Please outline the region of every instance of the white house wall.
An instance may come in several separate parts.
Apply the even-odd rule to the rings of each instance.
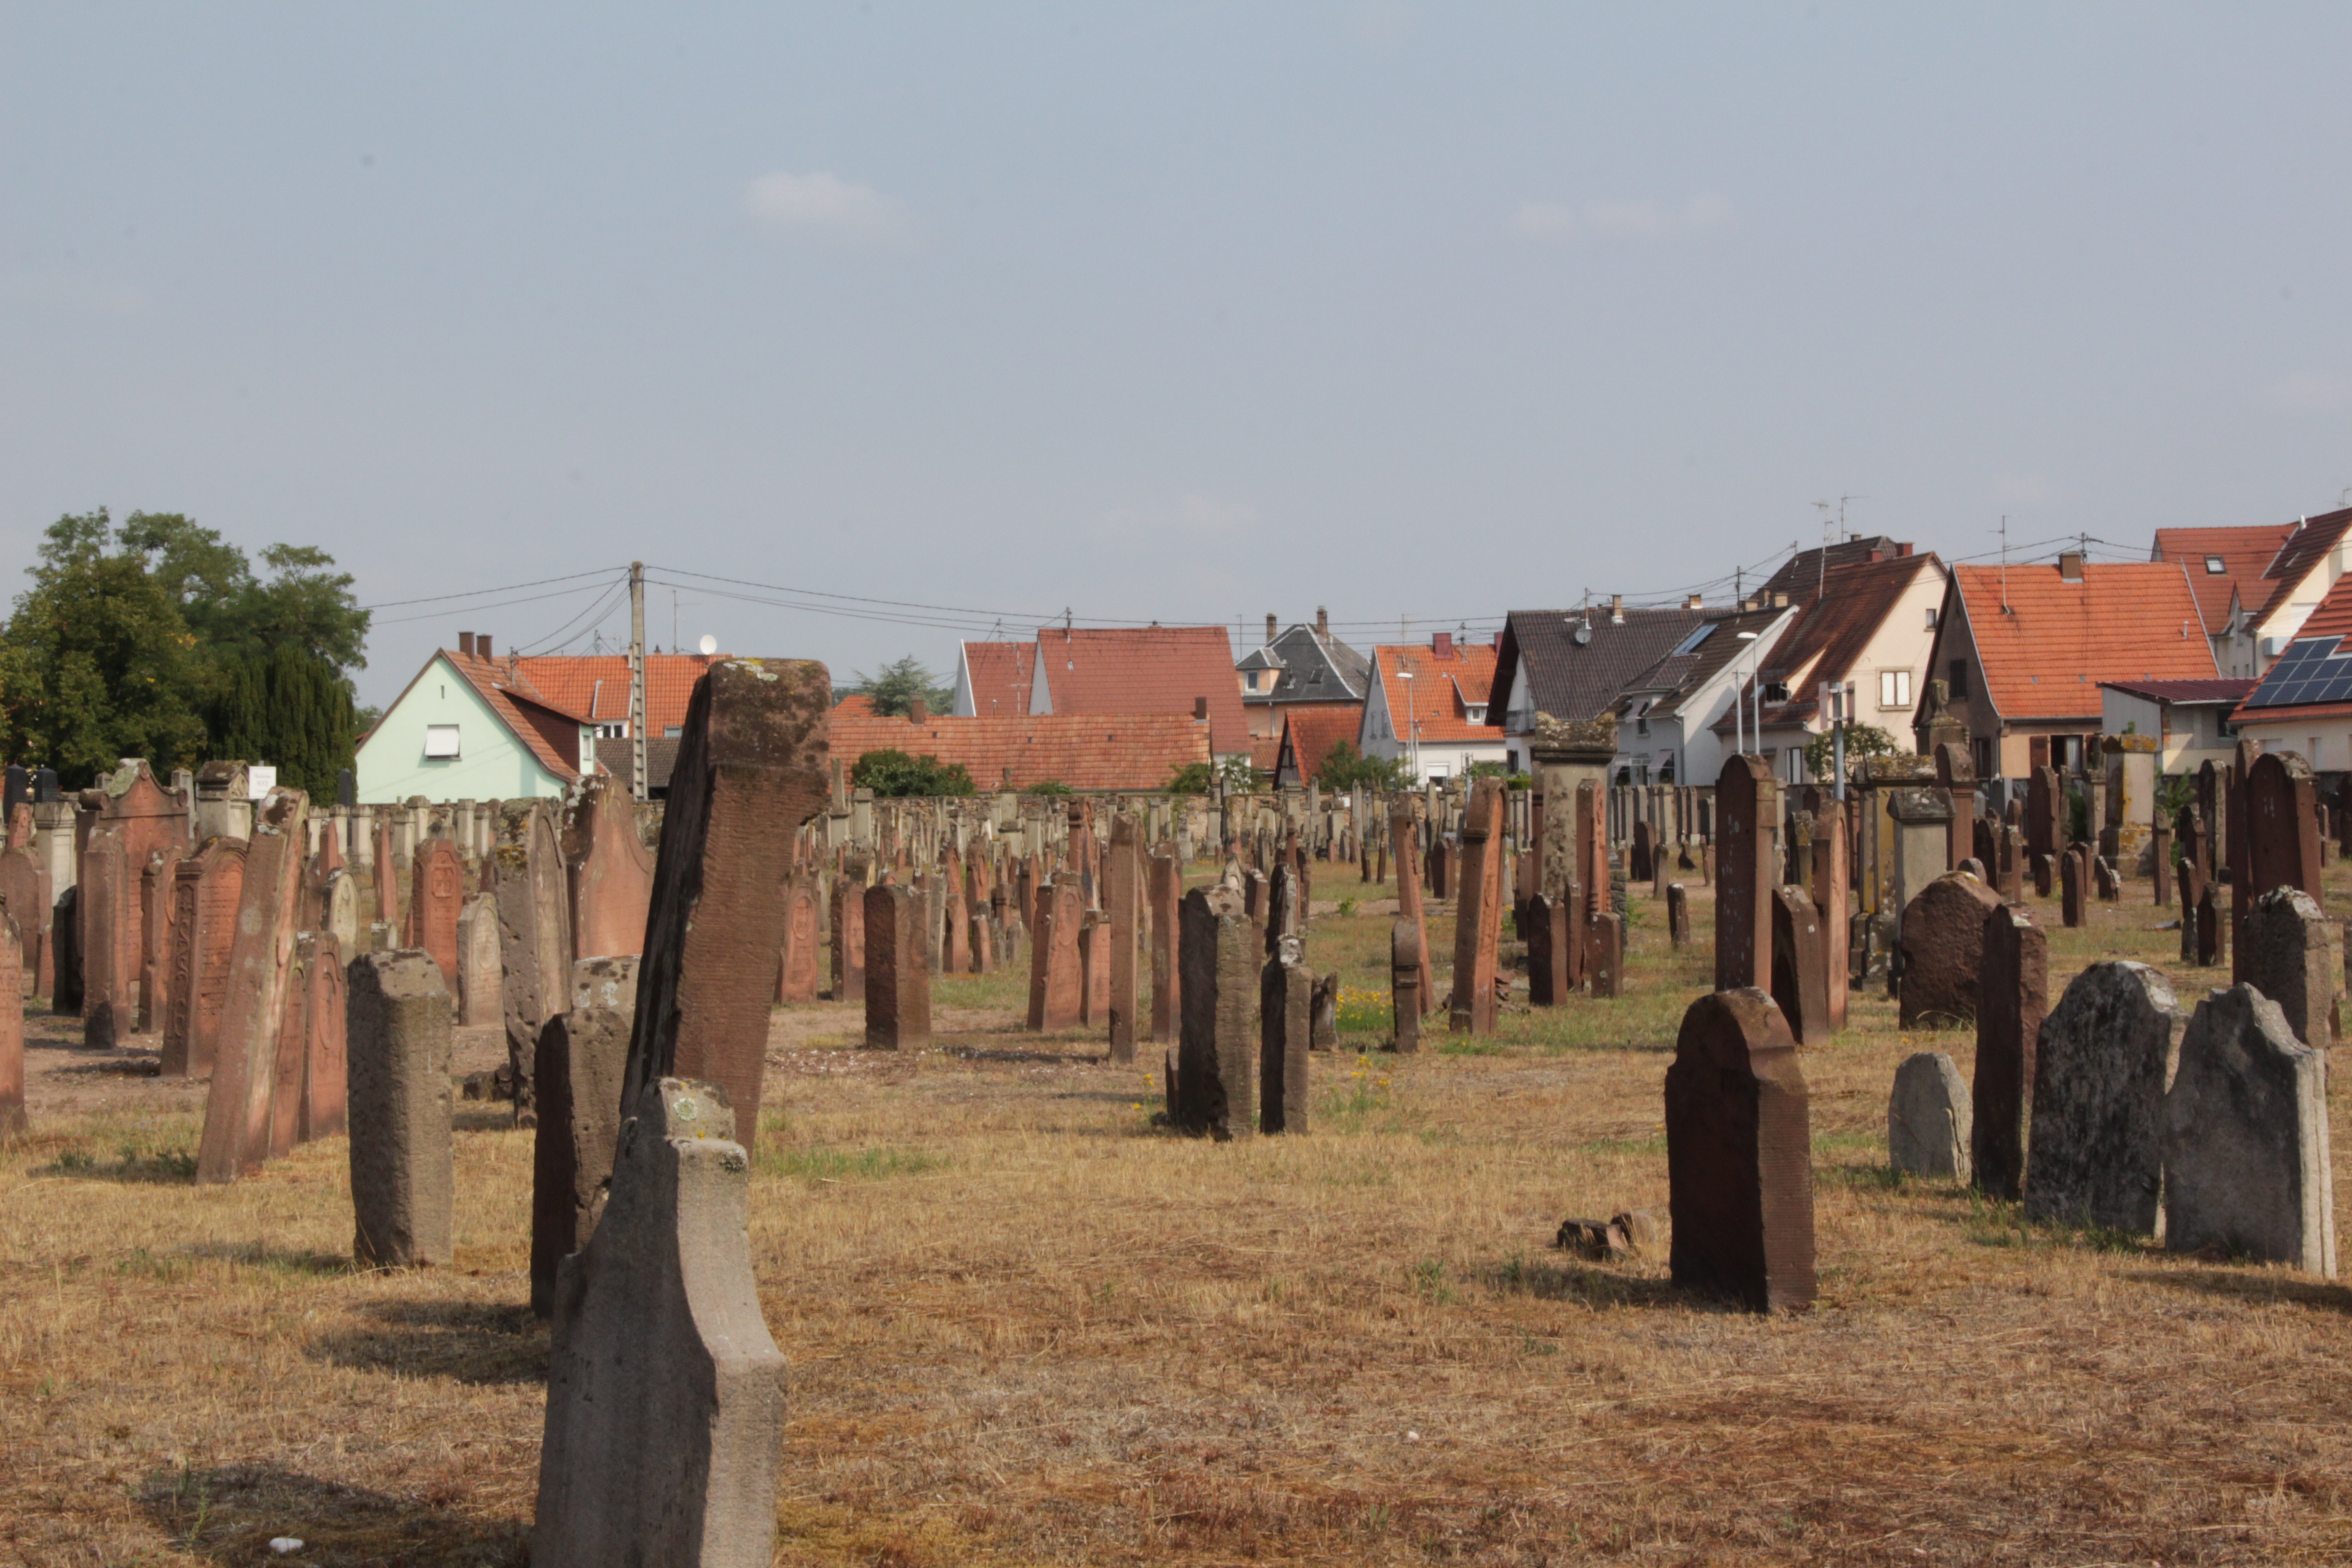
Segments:
[[[491,709],[470,681],[438,656],[383,716],[357,752],[355,769],[358,800],[363,804],[393,804],[418,795],[436,803],[562,795],[566,785],[547,770]],[[427,727],[452,724],[459,728],[459,756],[445,761],[424,757]]]

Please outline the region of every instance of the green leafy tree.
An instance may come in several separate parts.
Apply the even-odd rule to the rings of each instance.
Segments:
[[[1845,752],[1850,765],[1859,756],[1900,754],[1902,749],[1886,731],[1866,723],[1850,722],[1845,725]],[[1835,748],[1833,731],[1824,731],[1813,738],[1805,750],[1805,761],[1813,777],[1819,782],[1831,782],[1835,764]]]
[[[916,756],[894,748],[864,752],[850,773],[853,785],[871,790],[877,797],[931,796],[971,796],[976,793],[974,783],[963,763],[944,763],[932,754]]]
[[[1173,795],[1207,795],[1211,790],[1213,779],[1210,764],[1204,761],[1183,764],[1176,769],[1166,788],[1167,793]]]
[[[867,697],[877,716],[899,716],[910,713],[913,702],[920,699],[933,713],[944,713],[952,704],[952,688],[939,685],[933,673],[911,654],[882,667],[875,675],[856,671],[856,683],[845,689],[842,696],[862,694]]]
[[[1408,769],[1404,759],[1377,759],[1360,752],[1352,743],[1343,740],[1335,742],[1317,771],[1316,781],[1322,789],[1335,793],[1349,790],[1359,785],[1383,791],[1393,791],[1408,786]]]
[[[226,689],[216,697],[206,714],[214,751],[221,756],[269,761],[278,768],[279,783],[306,791],[314,801],[332,802],[339,771],[351,765],[357,724],[349,686],[329,664],[299,647],[286,643],[268,652],[244,656],[228,668]]]

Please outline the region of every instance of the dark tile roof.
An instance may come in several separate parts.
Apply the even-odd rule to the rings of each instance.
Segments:
[[[2340,542],[2352,523],[2352,507],[2305,518],[2282,545],[2262,576],[2273,585],[2255,611],[2254,620],[2257,625],[2285,605],[2305,576]]]
[[[1651,696],[1651,704],[1645,711],[1653,719],[1671,717],[1679,711],[1682,700],[1747,650],[1748,644],[1739,637],[1742,632],[1762,633],[1791,611],[1786,606],[1741,612],[1722,612],[1710,618],[1716,623],[1710,634],[1687,652],[1671,653],[1628,684],[1623,703]]]
[[[1857,665],[1885,620],[1925,571],[1933,571],[1942,582],[1942,564],[1932,552],[1830,566],[1823,599],[1822,580],[1801,585],[1791,600],[1800,608],[1800,618],[1767,658],[1760,672],[1767,685],[1790,681],[1810,667],[1822,679],[1842,679]],[[1820,705],[1809,675],[1807,689],[1791,691],[1788,701],[1764,704],[1765,725],[1809,721]],[[1752,689],[1753,680],[1743,685],[1743,697]],[[1729,731],[1728,722],[1717,726]]]
[[[1817,594],[1824,570],[1833,572],[1843,566],[1869,563],[1874,555],[1889,561],[1909,552],[1909,547],[1884,535],[1852,539],[1821,547],[1799,551],[1772,574],[1756,593],[1767,603],[1772,591],[1789,592],[1793,603],[1799,594]],[[1826,569],[1822,558],[1827,553]]]
[[[2261,586],[2262,575],[2294,533],[2294,526],[2262,525],[2157,529],[2152,559],[2184,563],[2209,636],[2221,636],[2228,626],[2233,592],[2241,607],[2252,608],[2269,598],[2274,590]],[[2209,570],[2209,559],[2219,560],[2223,569],[2219,574]]]
[[[2197,679],[2113,680],[2100,682],[2103,687],[2155,700],[2184,704],[2236,703],[2250,695],[2259,683],[2254,678],[2222,678]]]
[[[1622,623],[1614,621],[1607,605],[1582,610],[1516,610],[1507,615],[1488,713],[1490,723],[1500,727],[1524,690],[1532,695],[1534,710],[1564,721],[1583,721],[1609,715],[1628,686],[1653,668],[1694,629],[1709,618],[1706,611],[1688,608],[1628,608]],[[1588,641],[1577,643],[1574,634],[1579,626],[1591,628]]]
[[[1298,623],[1282,631],[1271,645],[1253,650],[1235,665],[1238,670],[1272,669],[1281,672],[1271,691],[1242,694],[1245,704],[1363,700],[1368,695],[1370,660],[1333,637],[1318,636],[1312,626]]]

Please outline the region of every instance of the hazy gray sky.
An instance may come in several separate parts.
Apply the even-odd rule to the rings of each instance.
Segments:
[[[380,605],[625,564],[996,614],[1233,623],[1328,607],[1354,642],[1593,594],[1660,595],[1821,535],[1816,500],[1854,494],[1847,521],[1957,556],[2075,531],[2141,549],[2156,525],[2282,521],[2335,506],[2352,481],[2352,7],[1179,5],[924,6],[0,6],[0,580],[13,595],[41,529],[66,510],[185,510],[244,544],[323,543]],[[908,650],[950,667],[956,630],[753,605],[688,587],[676,627],[740,651],[824,658],[841,678]],[[461,627],[530,647],[591,608],[602,582],[380,612],[362,696],[382,702]],[[671,644],[670,588],[652,594],[652,637]]]

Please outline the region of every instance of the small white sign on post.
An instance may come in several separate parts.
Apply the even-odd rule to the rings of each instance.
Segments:
[[[278,771],[274,765],[249,764],[247,769],[248,800],[256,802],[264,799],[278,784]]]

